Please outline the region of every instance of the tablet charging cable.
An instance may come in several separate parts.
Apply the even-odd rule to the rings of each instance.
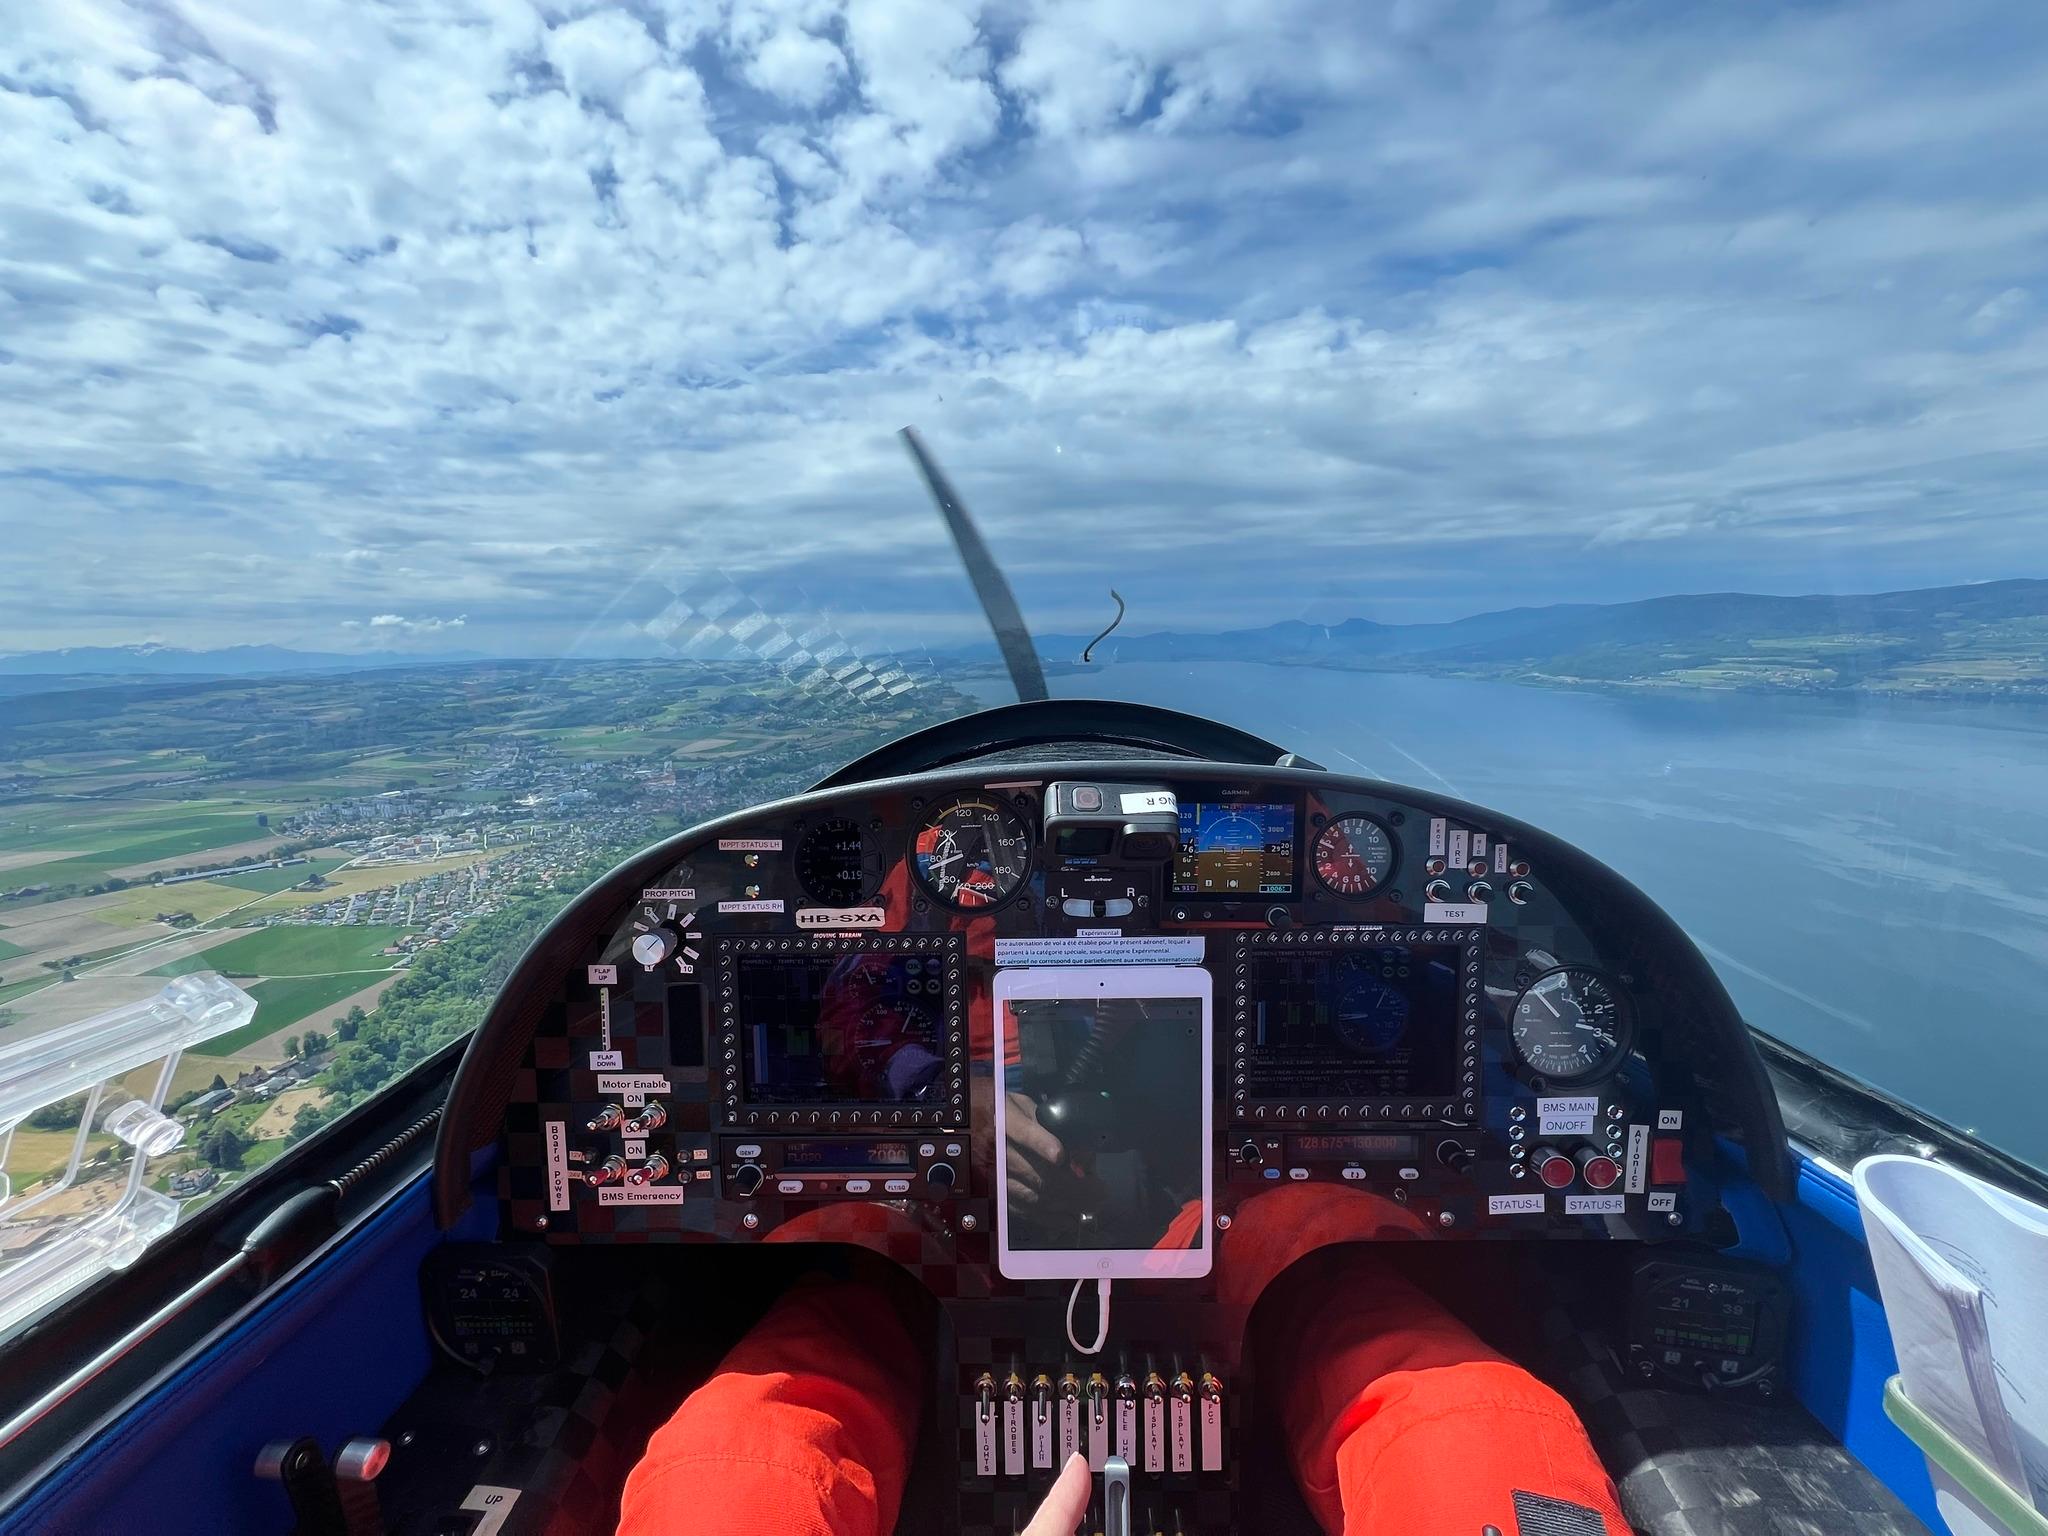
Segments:
[[[1090,1282],[1085,1278],[1075,1280],[1066,1309],[1066,1334],[1070,1346],[1080,1354],[1090,1356],[1099,1354],[1106,1341],[1109,1322],[1112,1282],[1107,1277],[1095,1280],[1098,1301],[1097,1314],[1097,1331],[1092,1343],[1084,1343],[1076,1336],[1074,1319],[1075,1305],[1085,1284]]]

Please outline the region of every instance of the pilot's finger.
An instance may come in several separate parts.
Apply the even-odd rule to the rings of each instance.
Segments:
[[[1013,1113],[1006,1118],[1006,1140],[1048,1163],[1058,1162],[1064,1153],[1060,1140],[1037,1121],[1035,1114]]]
[[[1087,1459],[1078,1453],[1069,1458],[1061,1473],[1032,1519],[1021,1536],[1072,1536],[1086,1511],[1092,1490],[1092,1479]]]
[[[1043,1175],[1039,1166],[1014,1146],[1007,1150],[1006,1165],[1008,1179],[1014,1190],[1029,1198],[1034,1198],[1042,1187]]]

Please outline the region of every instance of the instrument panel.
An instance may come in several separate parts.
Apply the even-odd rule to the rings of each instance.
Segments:
[[[521,967],[522,997],[495,1012],[497,1050],[519,1052],[503,1114],[509,1225],[552,1242],[842,1240],[866,1223],[921,1231],[951,1282],[1001,1289],[989,1242],[1001,1160],[992,1132],[992,981],[1004,968],[1199,964],[1212,978],[1213,1223],[1277,1186],[1309,1184],[1360,1196],[1365,1235],[1447,1238],[1666,1238],[1704,1234],[1719,1210],[1710,1144],[1717,1118],[1744,1120],[1746,1035],[1693,949],[1640,895],[1575,849],[1478,808],[1317,771],[1123,763],[944,774],[836,790],[744,813],[642,856],[578,902]]]
[[[932,1295],[945,1322],[934,1361],[938,1424],[956,1424],[953,1530],[996,1533],[1021,1527],[1070,1449],[1125,1459],[1158,1527],[1200,1533],[1244,1529],[1242,1423],[1254,1400],[1247,1318],[1266,1285],[1317,1247],[1348,1242],[1618,1240],[1724,1246],[1736,1239],[1721,1180],[1736,1167],[1771,1194],[1785,1181],[1783,1127],[1749,1033],[1696,948],[1649,899],[1574,847],[1509,818],[1436,795],[1305,768],[1129,760],[963,767],[821,791],[726,817],[644,852],[581,896],[526,953],[467,1050],[436,1149],[436,1213],[450,1225],[467,1205],[472,1152],[496,1142],[504,1239],[580,1245],[705,1244],[704,1262],[745,1244],[852,1244],[880,1254]],[[1117,1276],[1115,1313],[1100,1355],[1076,1346],[1068,1311],[1082,1273]]]

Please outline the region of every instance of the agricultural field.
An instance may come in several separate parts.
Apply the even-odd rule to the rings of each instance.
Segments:
[[[403,930],[392,926],[278,926],[256,930],[207,950],[203,955],[182,958],[151,969],[150,975],[172,976],[213,969],[231,977],[304,977],[389,971],[393,960],[382,952],[402,935]]]

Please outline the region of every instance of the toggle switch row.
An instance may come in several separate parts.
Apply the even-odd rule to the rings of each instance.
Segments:
[[[1101,1471],[1112,1456],[1122,1458],[1135,1473],[1221,1473],[1224,1469],[1222,1381],[1213,1373],[1147,1369],[1141,1373],[1063,1370],[1059,1375],[1011,1371],[999,1380],[993,1372],[982,1372],[974,1382],[975,1477],[1024,1477],[1029,1471],[1058,1469],[1074,1454],[1085,1454],[1092,1469]]]

